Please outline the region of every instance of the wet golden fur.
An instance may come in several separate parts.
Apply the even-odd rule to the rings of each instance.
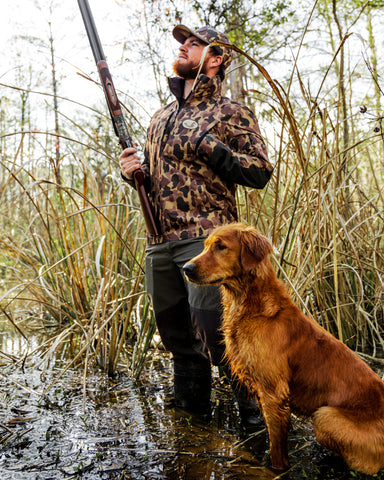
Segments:
[[[255,229],[241,224],[233,224],[218,229],[206,239],[204,251],[186,266],[185,271],[192,282],[203,284],[221,284],[224,311],[223,324],[227,357],[234,372],[247,386],[251,395],[257,398],[268,430],[272,468],[288,469],[287,438],[291,412],[312,416],[315,434],[320,443],[342,456],[350,468],[372,475],[384,466],[384,382],[354,353],[315,322],[302,313],[287,293],[283,283],[276,276],[269,258],[272,248],[270,242]]]

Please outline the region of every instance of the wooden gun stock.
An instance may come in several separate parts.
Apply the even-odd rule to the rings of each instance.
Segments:
[[[148,233],[152,236],[158,236],[159,232],[155,221],[145,188],[144,183],[145,176],[141,169],[134,170],[133,176],[140,203],[146,226]]]

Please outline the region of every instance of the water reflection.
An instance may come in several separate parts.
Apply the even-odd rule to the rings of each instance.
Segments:
[[[13,356],[18,355],[26,349],[28,345],[28,341],[14,328],[10,322],[6,320],[2,320],[0,323],[0,351],[7,355]]]
[[[292,469],[280,477],[269,469],[265,433],[246,440],[240,437],[237,414],[229,387],[215,373],[212,421],[207,424],[168,407],[166,399],[171,389],[171,367],[167,356],[158,352],[150,357],[140,380],[136,381],[127,373],[114,380],[97,371],[88,375],[85,388],[81,370],[69,370],[52,387],[45,396],[40,395],[62,371],[59,367],[42,369],[40,360],[30,356],[26,365],[11,362],[2,368],[0,379],[0,468],[2,480],[47,480],[79,477],[88,480],[158,479],[169,480],[262,480],[277,478],[292,479],[317,479],[342,480],[351,478],[350,473],[336,457],[330,456],[315,442],[310,424],[294,419],[289,439],[289,449]],[[2,331],[2,347],[13,354],[26,346],[24,341]],[[31,348],[36,340],[30,338],[27,347]]]

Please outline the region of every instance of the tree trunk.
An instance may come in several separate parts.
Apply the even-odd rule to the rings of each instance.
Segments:
[[[340,51],[340,59],[338,76],[339,90],[339,96],[341,108],[341,114],[340,119],[342,127],[342,149],[343,153],[341,157],[342,163],[340,170],[340,172],[347,173],[347,168],[349,156],[348,151],[350,141],[349,138],[349,128],[348,121],[347,104],[345,82],[345,56],[344,45],[342,45]],[[332,0],[332,7],[333,15],[338,31],[340,44],[343,40],[343,34],[341,25],[337,15],[337,0]]]
[[[55,141],[55,157],[54,170],[57,184],[60,185],[61,183],[60,168],[60,131],[58,113],[58,106],[57,85],[56,74],[55,61],[53,41],[51,23],[49,23],[50,32],[50,36],[49,40],[50,44],[51,59],[52,75],[52,83],[53,91],[54,107],[55,129],[56,136]]]
[[[381,115],[381,94],[378,82],[378,71],[377,50],[376,45],[375,38],[373,34],[372,20],[371,11],[372,11],[370,6],[368,6],[367,15],[367,20],[368,40],[370,51],[370,55],[371,73],[375,84],[374,89],[374,95],[375,115],[379,118]]]

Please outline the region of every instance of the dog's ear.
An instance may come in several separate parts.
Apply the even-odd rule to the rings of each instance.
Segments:
[[[249,271],[253,269],[272,252],[272,246],[268,239],[259,233],[255,228],[248,227],[240,231],[241,252],[240,257],[241,265],[245,271]]]

